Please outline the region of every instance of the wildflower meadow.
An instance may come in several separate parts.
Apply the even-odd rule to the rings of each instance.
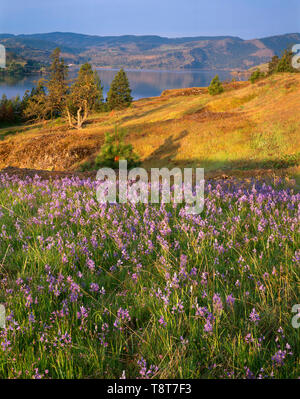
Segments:
[[[0,182],[0,302],[5,308],[5,328],[0,328],[0,378],[218,378],[300,378],[300,329],[292,325],[292,307],[299,302],[299,265],[300,261],[299,238],[300,194],[281,182],[206,180],[204,210],[198,215],[188,214],[182,204],[98,204],[96,197],[96,181],[77,177],[42,180],[39,176],[22,178],[1,174]]]

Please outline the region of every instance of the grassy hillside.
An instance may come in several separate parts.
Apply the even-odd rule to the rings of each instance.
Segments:
[[[300,108],[300,74],[280,74],[265,79],[253,85],[248,82],[238,82],[225,85],[225,93],[214,97],[209,95],[206,88],[195,88],[165,91],[160,97],[136,100],[128,110],[91,115],[87,125],[80,131],[70,130],[65,122],[61,120],[28,126],[19,126],[0,130],[0,169],[9,166],[53,170],[77,170],[85,161],[93,161],[104,141],[105,132],[113,130],[116,123],[128,130],[128,140],[140,155],[143,167],[180,166],[196,166],[205,167],[206,171],[213,173],[217,172],[249,174],[253,171],[269,169],[283,169],[286,173],[296,174],[300,171],[297,165],[300,149],[300,122],[298,116]]]
[[[82,131],[70,130],[63,120],[0,130],[0,167],[11,166],[41,169],[76,170],[86,161],[93,161],[103,142],[105,132],[112,130],[117,122],[128,130],[128,139],[139,153],[145,166],[205,166],[206,172],[204,208],[201,214],[190,215],[184,203],[133,203],[99,204],[96,200],[97,182],[88,175],[47,180],[23,171],[21,177],[11,173],[0,172],[0,254],[0,303],[5,305],[6,325],[0,329],[0,378],[45,379],[145,378],[240,379],[299,379],[300,361],[300,343],[295,306],[298,302],[300,253],[298,208],[300,193],[294,191],[295,182],[276,179],[270,183],[267,174],[297,175],[300,147],[299,94],[300,74],[281,74],[267,78],[256,83],[240,82],[228,84],[223,94],[211,98],[206,87],[166,91],[160,97],[140,100],[124,111],[92,115]],[[207,179],[207,174],[245,175],[255,175],[254,179]]]

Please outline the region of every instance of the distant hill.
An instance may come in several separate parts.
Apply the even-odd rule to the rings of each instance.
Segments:
[[[225,36],[211,37],[168,38],[157,36],[95,36],[72,33],[52,32],[54,33],[22,35],[0,34],[0,43],[4,44],[7,50],[25,59],[32,59],[43,62],[49,62],[49,55],[55,47],[59,46],[67,63],[78,64],[85,62],[90,62],[96,66],[109,67],[115,67],[163,69],[246,69],[269,61],[273,55],[280,55],[287,47],[300,42],[300,33],[287,34],[259,39],[245,40],[238,37]]]

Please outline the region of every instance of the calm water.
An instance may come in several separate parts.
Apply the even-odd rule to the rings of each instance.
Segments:
[[[212,78],[218,73],[221,80],[231,80],[232,77],[229,71],[214,71],[165,71],[143,70],[125,70],[129,79],[132,92],[132,96],[136,99],[155,96],[159,96],[163,90],[170,89],[174,89],[192,87],[208,86]],[[0,95],[5,94],[10,98],[18,95],[22,97],[27,89],[31,90],[35,83],[42,75],[37,75],[23,78],[18,80],[11,78],[7,78],[3,81],[0,80]],[[104,87],[104,94],[106,95],[112,80],[118,69],[98,69],[97,71]],[[69,74],[69,78],[74,78],[77,72],[73,70]]]

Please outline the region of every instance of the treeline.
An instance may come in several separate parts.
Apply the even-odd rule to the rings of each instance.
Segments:
[[[269,76],[275,73],[289,72],[290,73],[298,73],[300,69],[295,69],[292,64],[292,59],[295,55],[290,49],[286,49],[283,53],[281,57],[276,56],[278,55],[273,56],[271,60],[268,64],[268,71],[265,73],[258,69],[254,71],[251,75],[249,80],[253,83],[254,83],[258,80],[267,76]]]
[[[3,95],[0,101],[0,125],[6,125],[18,123],[22,121],[23,119],[24,106],[25,106],[24,102],[21,100],[19,96],[16,97],[12,99],[8,99],[6,95]]]
[[[104,101],[102,84],[96,71],[94,71],[89,63],[82,64],[77,77],[72,83],[68,79],[68,68],[60,54],[60,49],[56,47],[51,56],[51,62],[49,78],[47,79],[42,78],[38,81],[36,86],[30,92],[26,91],[22,100],[18,97],[9,100],[3,95],[0,105],[0,124],[4,124],[28,121],[38,121],[63,117],[67,119],[70,127],[80,129],[85,122],[92,111],[99,112],[103,112],[115,109],[121,109],[130,106],[133,99],[131,95],[131,91],[128,79],[124,70],[122,69],[117,73],[111,85],[106,101]]]
[[[34,60],[28,60],[24,62],[19,62],[15,60],[11,60],[8,64],[6,68],[0,68],[0,78],[2,78],[8,76],[22,76],[30,74],[33,74],[41,72],[46,72],[46,68],[44,64],[38,61]]]

